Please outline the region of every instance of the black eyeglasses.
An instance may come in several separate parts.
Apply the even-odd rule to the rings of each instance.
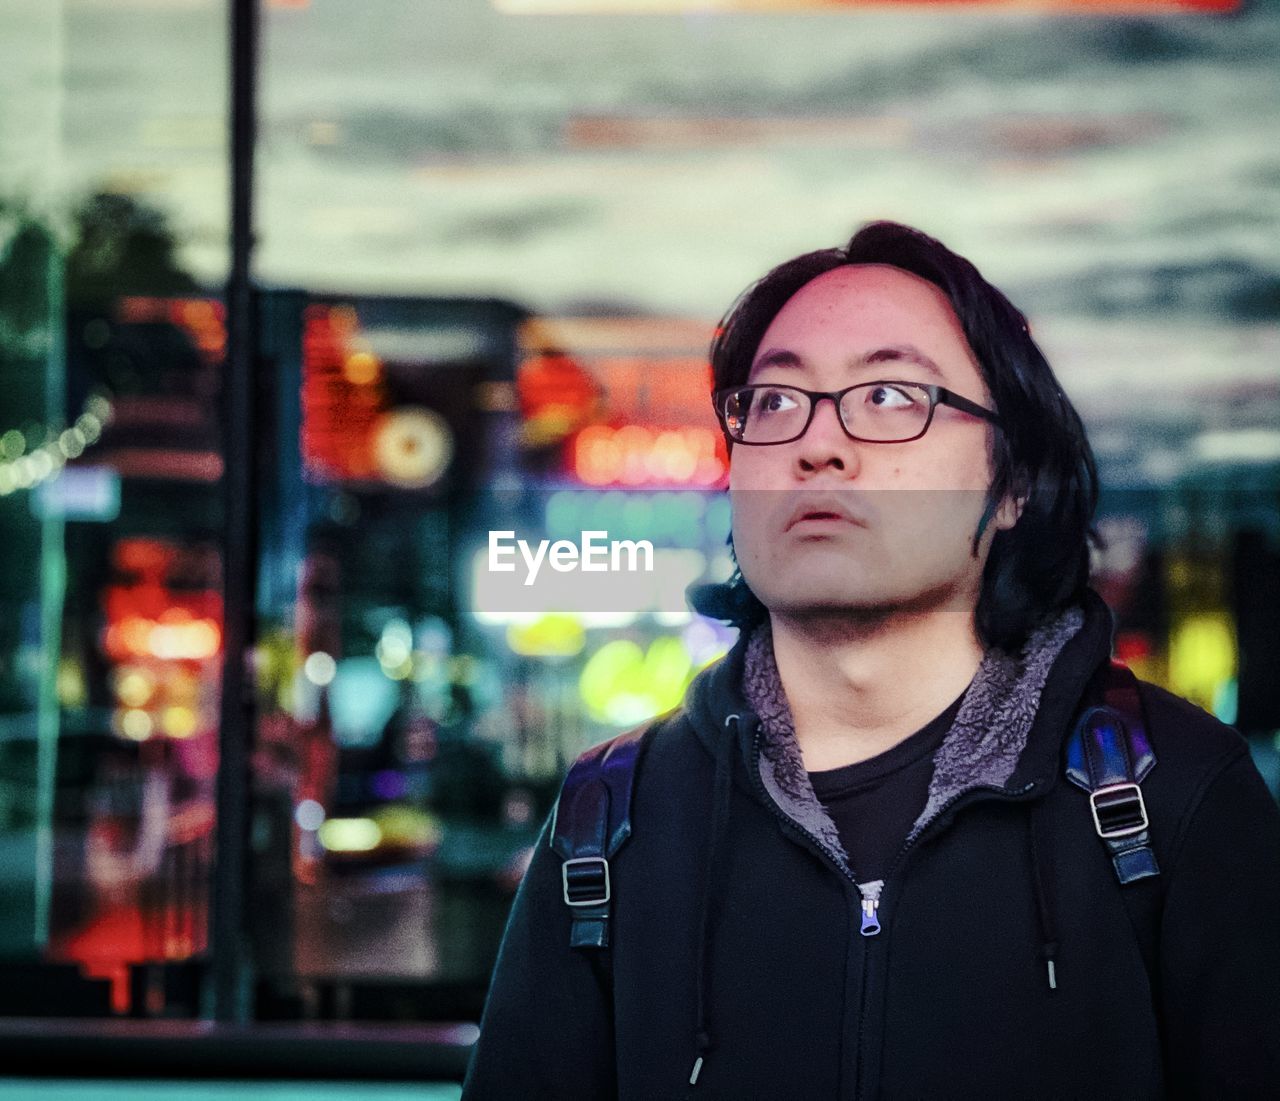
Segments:
[[[810,426],[819,400],[827,398],[835,404],[843,430],[850,438],[866,442],[906,442],[922,437],[930,426],[936,406],[942,403],[1001,427],[999,415],[939,385],[892,380],[861,383],[835,392],[819,392],[786,385],[752,385],[716,391],[712,396],[718,418],[730,440],[749,445],[784,444],[801,438]]]

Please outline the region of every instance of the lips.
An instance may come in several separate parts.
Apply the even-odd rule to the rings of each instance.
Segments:
[[[805,496],[790,513],[783,530],[788,531],[803,523],[813,521],[842,522],[858,526],[865,526],[865,521],[844,502],[830,495],[821,496]]]

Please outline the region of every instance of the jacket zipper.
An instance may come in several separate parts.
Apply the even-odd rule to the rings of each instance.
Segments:
[[[940,807],[921,832],[913,839],[906,841],[893,860],[884,878],[861,884],[846,868],[843,859],[802,825],[785,813],[768,793],[759,777],[759,763],[762,728],[757,721],[753,737],[753,754],[751,779],[756,792],[771,809],[779,821],[800,832],[823,854],[829,859],[839,873],[858,889],[861,900],[861,934],[869,936],[878,934],[881,928],[878,914],[884,886],[895,872],[911,848],[928,834],[935,823],[967,796],[982,793],[1016,799],[1028,794],[1038,784],[1034,780],[1015,792],[987,785],[959,792]]]
[[[880,929],[878,914],[880,896],[885,880],[875,880],[862,885],[858,883],[855,876],[847,870],[843,859],[813,834],[783,811],[765,789],[759,774],[759,766],[762,726],[757,720],[753,736],[753,754],[750,769],[750,779],[757,794],[772,811],[778,820],[803,834],[817,850],[826,856],[842,876],[854,884],[860,895],[860,933],[865,936],[876,935]],[[864,1021],[866,1016],[866,997],[868,970],[867,958],[869,953],[864,950],[862,962],[862,988],[856,1051],[857,1073],[861,1072]],[[906,846],[894,862],[895,866],[906,850]],[[857,1095],[857,1085],[855,1081],[855,1098]]]
[[[985,785],[960,792],[944,803],[916,836],[907,840],[894,858],[885,874],[885,879],[866,886],[875,888],[874,897],[863,896],[863,935],[876,935],[881,928],[878,911],[885,884],[892,883],[896,886],[901,878],[899,872],[911,850],[932,831],[934,826],[950,811],[963,801],[976,802],[986,798],[1001,797],[1008,800],[1020,800],[1038,786],[1038,781],[1031,781],[1016,791]],[[858,1024],[855,1098],[862,1095],[866,1022],[868,1015],[868,992],[870,988],[870,950],[863,954],[861,1001]],[[868,905],[872,927],[868,930]]]
[[[861,907],[862,911],[860,933],[864,936],[872,936],[878,934],[880,930],[880,925],[878,917],[879,899],[885,880],[879,879],[863,884],[857,884],[862,900]]]
[[[802,833],[814,847],[828,858],[842,876],[854,884],[860,895],[860,931],[863,936],[877,936],[882,928],[879,912],[885,885],[896,880],[894,876],[909,853],[945,815],[963,801],[975,802],[982,798],[1001,797],[1010,800],[1020,800],[1038,786],[1039,781],[1031,781],[1016,791],[985,785],[959,792],[940,807],[919,834],[907,840],[894,858],[883,879],[861,884],[846,870],[843,860],[811,832],[784,812],[764,787],[759,775],[759,764],[762,727],[757,720],[753,736],[753,757],[750,770],[753,787],[779,821]],[[859,1011],[856,1057],[858,1080],[855,1084],[855,1097],[860,1095],[869,982],[869,952],[863,952],[861,999]]]

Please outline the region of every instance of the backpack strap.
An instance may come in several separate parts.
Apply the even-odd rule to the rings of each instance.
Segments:
[[[1147,734],[1133,672],[1120,662],[1110,661],[1102,675],[1103,703],[1087,708],[1077,722],[1067,746],[1067,777],[1089,795],[1094,827],[1110,853],[1119,883],[1123,885],[1160,873],[1149,835],[1149,823],[1140,784],[1156,762]]]
[[[1138,693],[1138,678],[1120,662],[1112,661],[1100,674],[1103,704],[1085,709],[1068,743],[1068,779],[1089,793],[1095,828],[1112,858],[1122,898],[1144,962],[1154,1004],[1160,1004],[1162,982],[1159,961],[1159,933],[1164,881],[1150,843],[1146,810],[1139,784],[1155,764]],[[1157,1013],[1158,1026],[1163,1030],[1162,1019]]]
[[[609,861],[631,834],[630,810],[635,778],[643,737],[649,727],[645,725],[595,746],[578,757],[567,774],[556,805],[550,845],[562,859],[563,896],[572,913],[570,945],[575,948],[604,950],[610,946],[610,904],[612,896]]]

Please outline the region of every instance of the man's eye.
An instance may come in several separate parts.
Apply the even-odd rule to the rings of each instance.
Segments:
[[[797,404],[793,396],[783,391],[775,390],[767,390],[759,393],[757,400],[758,409],[763,412],[770,413],[784,412],[794,408]]]
[[[889,385],[880,385],[869,388],[866,394],[866,404],[882,408],[909,408],[917,403],[916,397],[909,391],[903,388]]]

